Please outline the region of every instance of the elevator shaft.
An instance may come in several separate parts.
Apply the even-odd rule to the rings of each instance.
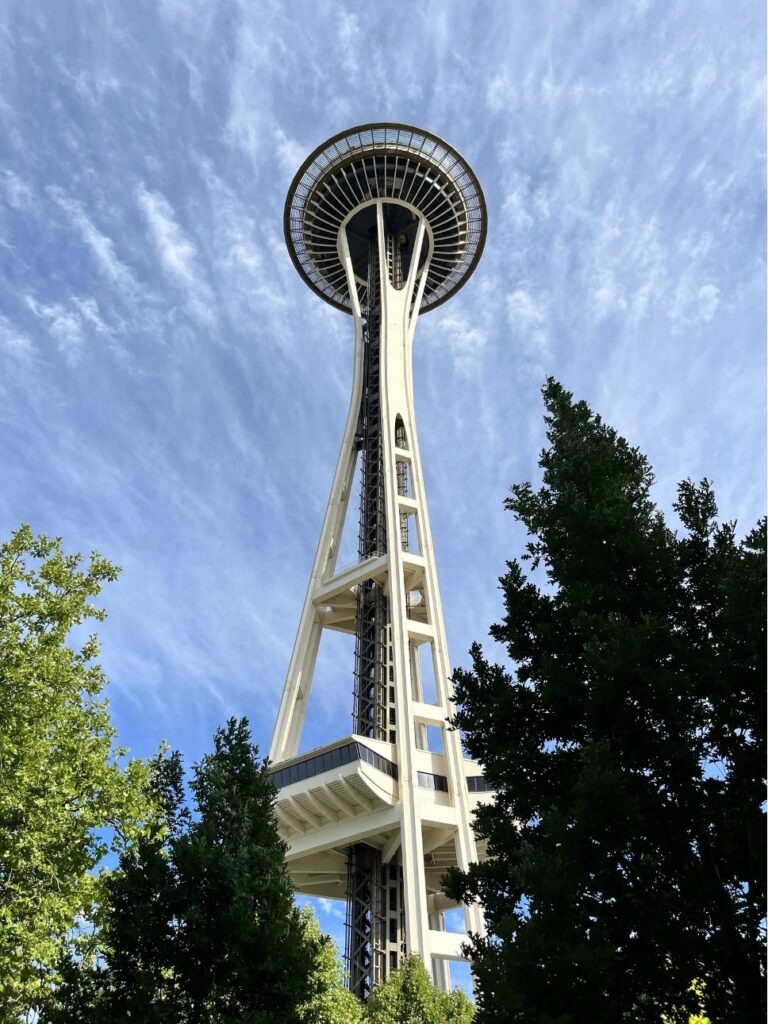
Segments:
[[[402,870],[395,859],[388,865],[382,864],[380,851],[360,842],[348,849],[346,952],[349,988],[363,1003],[373,987],[398,965],[405,952],[404,916],[402,910]],[[383,339],[381,329],[381,274],[378,240],[374,233],[369,246],[367,305],[364,329],[363,384],[357,438],[361,462],[361,485],[358,553],[361,561],[387,552],[387,529],[380,387]],[[395,743],[397,729],[392,662],[389,600],[381,583],[370,578],[359,585],[357,595],[353,731],[371,739]],[[385,236],[386,271],[395,287],[402,287],[402,242],[390,232]]]

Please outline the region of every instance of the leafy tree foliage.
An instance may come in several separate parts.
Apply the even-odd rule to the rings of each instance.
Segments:
[[[195,813],[185,808],[182,770],[178,755],[161,756],[153,763],[155,784],[166,810],[164,825],[141,837],[124,852],[118,869],[109,880],[92,956],[69,962],[56,1004],[42,1019],[57,1024],[75,1020],[96,1024],[136,1021],[169,1024],[294,1024],[326,1020],[320,1013],[327,973],[315,957],[326,949],[299,916],[285,862],[286,846],[278,836],[274,814],[274,788],[251,740],[247,720],[232,720],[214,736],[214,750],[196,765],[191,783]]]
[[[312,945],[314,951],[313,964],[309,978],[309,996],[299,1008],[298,1014],[302,1024],[362,1024],[363,1018],[361,1007],[355,996],[344,987],[341,970],[335,945],[330,937],[321,933],[317,920],[311,908],[307,906],[302,909],[301,916],[305,936]]]
[[[152,813],[145,766],[134,760],[124,770],[102,692],[106,680],[96,661],[99,645],[92,635],[79,648],[68,645],[69,631],[90,619],[102,620],[105,614],[91,603],[105,583],[115,579],[119,570],[94,552],[85,568],[80,555],[65,555],[61,540],[35,535],[25,524],[0,546],[0,1021],[15,1021],[41,1001],[54,977],[54,967],[78,914],[86,913],[99,895],[100,880],[91,872],[108,850],[107,833],[124,842],[138,833],[142,819]]]
[[[541,456],[543,486],[516,485],[506,505],[528,530],[528,574],[513,560],[501,581],[507,614],[490,632],[514,662],[514,673],[487,660],[478,644],[472,647],[473,670],[457,672],[458,725],[497,793],[492,804],[478,811],[478,833],[488,841],[489,860],[449,879],[449,890],[456,898],[478,898],[486,906],[489,936],[473,940],[480,1023],[511,1022],[682,1022],[698,1012],[717,1022],[765,1020],[761,930],[765,912],[765,836],[762,815],[765,730],[765,521],[739,543],[732,523],[720,524],[710,483],[681,483],[675,508],[684,531],[673,533],[650,498],[653,475],[646,459],[552,379],[544,388],[548,446]]]
[[[412,954],[403,963],[399,969],[391,974],[384,983],[374,989],[367,1004],[365,1019],[370,1024],[471,1024],[474,1014],[474,1006],[460,989],[447,993],[440,992],[433,984],[420,957]]]

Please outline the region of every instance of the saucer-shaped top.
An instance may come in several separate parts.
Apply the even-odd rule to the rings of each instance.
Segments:
[[[441,304],[468,279],[478,262],[485,240],[487,219],[483,193],[473,171],[456,150],[435,135],[417,128],[391,122],[359,126],[334,136],[311,153],[295,175],[286,200],[284,222],[286,242],[294,264],[306,283],[325,300],[343,311],[352,312],[346,273],[340,258],[338,240],[340,226],[357,210],[379,198],[415,209],[425,217],[430,228],[430,264],[420,310],[424,311]]]

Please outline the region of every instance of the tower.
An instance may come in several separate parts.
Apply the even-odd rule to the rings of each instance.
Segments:
[[[442,303],[466,282],[479,260],[485,237],[487,209],[475,174],[454,149],[431,133],[397,123],[360,126],[331,138],[307,157],[290,186],[284,217],[286,243],[297,270],[308,285],[328,303],[354,316],[355,348],[351,402],[335,476],[278,713],[270,752],[279,827],[289,846],[288,862],[297,892],[347,901],[346,950],[350,987],[361,999],[409,953],[419,953],[442,988],[450,987],[447,961],[461,959],[462,935],[445,931],[444,913],[453,906],[442,891],[440,878],[451,864],[465,869],[478,856],[471,824],[471,807],[486,789],[479,765],[464,759],[459,734],[446,727],[452,711],[451,675],[414,418],[411,351],[418,314]],[[312,751],[297,755],[321,635],[324,629],[342,630],[355,636],[352,732]],[[358,560],[341,569],[336,562],[359,460],[360,480]],[[464,908],[465,928],[482,932],[482,912],[475,906]]]

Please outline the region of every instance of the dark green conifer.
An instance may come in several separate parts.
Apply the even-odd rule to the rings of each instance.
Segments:
[[[473,943],[479,1007],[477,1023],[660,1022],[685,1022],[700,1004],[712,1021],[757,1022],[766,1018],[761,928],[765,913],[765,836],[762,815],[765,724],[765,523],[739,543],[732,524],[719,525],[710,483],[680,485],[676,508],[683,532],[673,533],[651,499],[652,473],[647,459],[552,379],[544,387],[548,445],[541,456],[542,486],[516,485],[506,505],[530,533],[524,563],[511,561],[501,582],[507,614],[490,635],[505,647],[514,668],[495,666],[473,645],[473,670],[456,672],[459,725],[470,755],[480,760],[498,795],[478,816],[479,833],[488,840],[488,861],[450,878],[449,889],[456,898],[478,898],[486,907],[490,935]]]
[[[108,885],[95,936],[95,957],[68,963],[56,1006],[42,1019],[57,1024],[76,1020],[85,1024],[120,1024],[131,1021],[170,1024],[299,1024],[299,1007],[308,999],[316,949],[293,902],[293,892],[285,861],[286,846],[278,836],[274,814],[274,788],[251,740],[247,720],[232,720],[214,736],[214,750],[196,765],[192,782],[195,813],[185,810],[181,766],[177,755],[158,758],[154,765],[156,787],[167,807],[163,825],[127,848]]]

